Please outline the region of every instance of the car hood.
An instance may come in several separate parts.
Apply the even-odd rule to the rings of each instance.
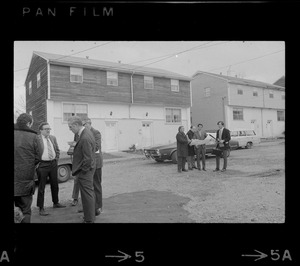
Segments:
[[[177,143],[175,141],[174,143],[162,145],[158,145],[146,147],[143,149],[147,150],[151,150],[164,149],[175,148],[177,147]]]

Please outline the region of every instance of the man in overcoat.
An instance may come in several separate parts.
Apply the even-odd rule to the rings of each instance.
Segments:
[[[31,129],[33,122],[33,118],[29,114],[23,113],[17,119],[14,130],[14,203],[16,207],[19,207],[22,212],[24,217],[21,222],[24,223],[30,223],[31,219],[31,215],[32,195],[34,194],[35,188],[34,178],[35,174],[35,168],[39,161],[38,156],[37,136],[37,132]]]
[[[216,134],[216,138],[218,142],[217,147],[223,150],[223,161],[224,159],[223,167],[221,171],[222,172],[226,171],[227,165],[228,150],[230,149],[229,141],[231,140],[230,131],[226,128],[224,127],[224,123],[223,121],[219,121],[217,124],[219,128],[219,129]],[[220,156],[216,156],[216,169],[213,171],[219,171],[220,169]]]
[[[103,157],[101,149],[101,133],[97,130],[91,126],[92,123],[90,118],[87,117],[83,119],[83,126],[91,131],[95,139],[96,145],[95,159],[96,161],[96,169],[93,177],[93,181],[95,196],[95,215],[98,216],[102,211],[102,178]],[[77,181],[75,178],[74,182],[73,191],[73,196],[72,194],[74,204],[72,205],[76,205],[76,200],[78,201],[79,190],[79,186]],[[78,211],[81,212],[81,210]]]
[[[189,170],[193,170],[193,168],[196,168],[195,163],[195,150],[194,146],[192,146],[188,145],[188,155],[187,159],[188,163],[188,168]],[[195,126],[191,126],[189,132],[188,130],[187,135],[189,140],[195,139],[195,134],[196,130],[197,130]]]
[[[73,154],[72,169],[72,174],[78,181],[82,202],[83,211],[84,215],[83,220],[84,223],[94,223],[95,217],[95,199],[93,182],[93,178],[96,167],[95,155],[96,149],[96,145],[95,140],[91,131],[83,126],[82,119],[77,116],[73,116],[68,119],[68,124],[69,128],[73,133],[78,135],[78,140],[74,148]]]
[[[176,136],[177,144],[177,160],[178,172],[180,173],[183,171],[187,172],[188,170],[185,169],[186,157],[187,159],[188,153],[188,144],[192,141],[189,141],[185,133],[184,132],[184,128],[185,127],[181,126],[178,128],[178,132]]]

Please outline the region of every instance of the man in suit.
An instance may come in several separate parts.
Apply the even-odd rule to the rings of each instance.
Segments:
[[[220,121],[217,124],[219,128],[218,132],[217,130],[216,138],[218,142],[217,147],[223,150],[223,157],[224,161],[222,170],[220,171],[222,172],[226,171],[227,165],[228,149],[229,151],[230,147],[229,142],[231,138],[230,133],[230,131],[224,127],[224,122]],[[219,171],[220,169],[220,156],[216,156],[216,169],[213,171]]]
[[[46,122],[42,122],[39,126],[40,134],[37,136],[38,140],[39,160],[40,158],[39,164],[37,168],[37,174],[39,183],[38,190],[37,205],[39,208],[39,213],[42,217],[50,214],[44,210],[44,196],[47,177],[49,177],[49,179],[53,204],[53,208],[62,208],[67,206],[60,204],[58,196],[59,190],[57,175],[58,167],[58,160],[60,155],[60,151],[57,142],[56,137],[50,134],[50,125]]]
[[[98,216],[102,211],[102,176],[103,158],[101,148],[101,134],[98,130],[94,129],[91,125],[92,123],[90,118],[87,117],[83,119],[83,126],[91,131],[95,139],[96,145],[96,151],[95,155],[96,165],[96,169],[93,177],[93,181],[95,196],[95,215]],[[73,194],[73,202],[77,200],[78,201],[79,192],[79,188],[77,180],[74,181]],[[76,206],[76,203],[72,204]],[[83,210],[79,210],[80,213]]]
[[[176,136],[177,144],[177,159],[178,171],[180,174],[183,170],[185,172],[189,171],[185,169],[186,157],[187,159],[188,153],[188,144],[192,141],[189,141],[185,133],[184,132],[184,128],[185,127],[181,126],[178,128],[178,132]]]
[[[34,175],[36,166],[39,162],[38,155],[37,132],[31,129],[33,123],[33,119],[31,115],[24,113],[17,118],[16,123],[14,127],[14,203],[15,207],[20,208],[21,212],[19,218],[22,223],[31,223],[31,208],[33,197],[35,190]]]
[[[196,168],[195,163],[195,151],[194,146],[192,146],[188,145],[188,155],[187,159],[188,163],[188,168],[189,170],[193,170],[193,168]],[[195,126],[191,126],[189,131],[187,132],[187,136],[189,140],[191,140],[195,138],[195,135],[194,135],[196,131],[197,130]]]
[[[197,159],[197,167],[199,171],[201,170],[200,157],[202,157],[202,170],[206,171],[205,163],[206,155],[206,145],[204,144],[200,145],[195,146],[195,148]],[[202,124],[198,124],[198,128],[195,134],[196,139],[203,140],[207,137],[207,133],[203,130],[203,126]]]
[[[94,223],[95,217],[95,199],[93,182],[93,178],[96,167],[95,155],[96,149],[96,145],[95,140],[91,131],[83,126],[82,119],[77,116],[73,116],[68,119],[68,124],[69,128],[73,133],[78,135],[78,140],[74,148],[73,154],[72,169],[72,174],[78,181],[82,202],[84,217],[83,216],[84,223]]]

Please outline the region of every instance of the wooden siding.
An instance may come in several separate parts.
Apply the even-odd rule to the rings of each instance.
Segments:
[[[25,82],[26,88],[26,111],[28,114],[31,110],[34,121],[34,125],[33,123],[32,129],[38,131],[38,127],[41,122],[47,121],[46,107],[47,91],[48,87],[47,80],[48,82],[47,61],[40,57],[34,55],[29,68],[27,77]],[[41,84],[39,88],[37,88],[37,73],[41,72],[40,76],[41,78]],[[32,92],[29,96],[29,84],[30,80],[32,83]]]
[[[154,89],[144,89],[144,75],[133,75],[133,81],[134,87],[133,85],[134,97],[134,103],[145,104],[162,105],[167,106],[190,107],[191,103],[190,102],[190,81],[183,81],[179,80],[179,92],[171,91],[171,79],[167,78],[155,77],[153,79],[154,85]]]
[[[107,86],[106,70],[93,69],[83,68],[83,83],[70,83],[70,67],[58,65],[51,65],[50,70],[51,99],[54,100],[80,102],[78,101],[91,102],[131,103],[131,74],[118,72],[118,86]],[[134,95],[133,100],[135,104],[145,104],[171,106],[180,106],[185,107],[190,106],[190,89],[188,81],[180,81],[179,84],[180,87],[179,92],[171,92],[171,79],[154,77],[154,89],[144,89],[144,76],[140,75],[133,75],[133,87]]]

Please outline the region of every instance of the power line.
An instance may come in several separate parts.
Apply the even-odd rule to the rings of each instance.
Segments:
[[[108,44],[114,41],[110,41],[108,42],[107,42],[103,44],[98,45],[94,47],[89,48],[84,50],[82,50],[78,52],[67,55],[62,56],[54,60],[59,60],[63,58],[75,55],[83,52],[97,48]],[[28,69],[29,69],[29,67],[26,68],[24,68],[13,71],[16,72],[22,71]]]
[[[277,51],[267,54],[257,57],[253,58],[243,61],[242,61],[232,64],[221,67],[216,68],[209,70],[206,71],[210,72],[220,69],[226,68],[230,66],[241,64],[247,62],[259,59],[267,56],[281,52],[285,50],[286,49],[282,49],[278,51]]]

